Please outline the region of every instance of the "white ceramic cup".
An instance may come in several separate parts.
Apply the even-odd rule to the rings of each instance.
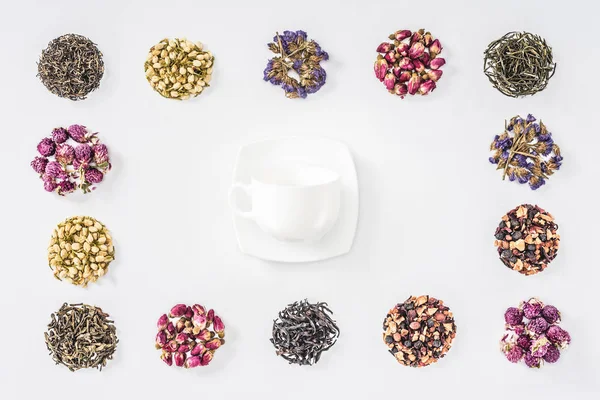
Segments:
[[[281,241],[316,241],[321,239],[334,225],[338,218],[340,206],[340,194],[341,186],[339,174],[326,168],[304,165],[274,167],[267,169],[252,177],[250,185],[238,183],[233,184],[229,193],[229,200],[230,206],[235,214],[241,217],[254,220],[262,230]],[[241,189],[250,197],[252,206],[250,211],[243,211],[238,208],[236,201],[236,193]]]

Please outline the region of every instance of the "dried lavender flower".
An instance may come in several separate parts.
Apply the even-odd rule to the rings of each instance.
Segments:
[[[37,146],[37,150],[42,156],[47,157],[54,155],[56,146],[53,140],[49,138],[43,138]]]

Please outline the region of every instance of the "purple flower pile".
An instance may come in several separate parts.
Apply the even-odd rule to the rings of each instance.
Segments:
[[[509,307],[505,313],[506,331],[500,343],[502,351],[510,362],[517,363],[523,360],[529,368],[540,368],[543,362],[556,363],[560,357],[560,351],[567,348],[571,340],[569,333],[560,327],[560,313],[556,307],[549,305],[544,305],[539,299],[534,298],[521,303],[520,307]]]
[[[496,135],[490,147],[493,154],[489,159],[490,163],[497,165],[497,169],[504,171],[503,179],[508,176],[509,180],[524,184],[528,183],[531,189],[535,190],[545,184],[547,179],[556,171],[560,169],[563,159],[560,152],[560,148],[555,144],[550,133],[542,122],[538,124],[535,117],[529,114],[526,119],[516,116],[512,118],[501,135]]]
[[[322,50],[319,44],[313,40],[308,41],[306,32],[300,30],[296,31],[284,31],[282,35],[276,34],[272,42],[268,44],[269,49],[277,55],[269,60],[264,71],[264,80],[276,86],[281,86],[287,98],[306,98],[309,94],[316,93],[326,83],[326,71],[321,67],[320,62],[330,59],[328,53]],[[289,75],[292,71],[298,75],[299,79]]]
[[[31,163],[32,168],[38,173],[46,191],[53,192],[63,195],[74,192],[79,187],[85,194],[95,189],[94,184],[100,183],[111,167],[107,147],[100,143],[96,133],[90,134],[84,125],[72,125],[67,128],[60,127],[53,130],[51,136],[41,140],[37,147],[40,156],[36,156]],[[76,143],[72,145],[68,143],[69,139]]]
[[[379,45],[376,50],[379,54],[374,65],[375,76],[383,83],[388,91],[403,98],[407,95],[426,95],[436,88],[436,84],[443,74],[441,68],[445,63],[445,59],[438,56],[442,49],[442,45],[438,39],[434,39],[430,32],[423,29],[413,32],[409,30],[399,30],[389,36],[392,42],[384,42]]]

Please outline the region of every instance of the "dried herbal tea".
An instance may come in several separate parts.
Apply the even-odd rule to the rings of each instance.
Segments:
[[[551,305],[546,305],[535,297],[523,302],[517,307],[509,307],[504,314],[505,322],[505,332],[500,342],[501,350],[510,362],[515,363],[522,361],[530,368],[540,368],[544,362],[553,363],[558,361],[562,351],[567,348],[571,340],[570,334],[559,326],[561,315],[557,308]]]
[[[91,217],[85,216],[77,216],[66,219],[55,228],[48,249],[48,257],[49,265],[57,279],[85,287],[90,282],[95,282],[106,273],[109,265],[114,259],[114,248],[112,238],[107,229],[102,223]]]
[[[502,217],[501,221],[495,232],[496,239],[494,243],[497,248],[500,259],[507,267],[525,275],[533,275],[544,270],[557,254],[560,242],[560,236],[557,232],[558,226],[555,222],[553,216],[538,206],[524,204],[515,208]]]
[[[390,352],[400,364],[413,367],[423,367],[434,363],[443,358],[451,347],[452,342],[456,335],[456,327],[452,313],[443,302],[427,295],[421,296],[411,296],[403,303],[398,304],[389,311],[383,323],[383,340]]]
[[[209,365],[217,349],[225,343],[224,336],[224,325],[220,317],[216,315],[212,309],[207,311],[204,306],[197,304],[190,307],[184,304],[177,304],[171,310],[169,314],[163,314],[157,321],[158,332],[156,336],[155,347],[161,350],[161,359],[169,366],[175,365],[180,367],[191,368]]]
[[[146,78],[154,90],[166,98],[184,100],[197,96],[202,93],[212,79],[214,58],[211,52],[203,50],[203,44],[199,42],[194,43],[185,39],[171,39],[165,38],[151,48],[144,65]]]
[[[46,88],[54,94],[75,101],[85,99],[88,94],[98,88],[104,73],[104,65],[102,53],[91,40],[83,36],[75,34],[65,34],[51,41],[41,55],[38,64],[38,76]]]
[[[505,122],[505,131],[500,135],[496,135],[490,147],[493,153],[489,160],[492,164],[496,164],[498,169],[504,171],[503,180],[508,176],[510,181],[516,181],[522,184],[528,183],[531,189],[535,190],[542,186],[551,175],[561,167],[563,159],[560,152],[560,148],[554,142],[551,134],[542,122],[536,123],[536,118],[529,114],[525,120],[518,116],[513,117],[507,125]]]
[[[383,83],[390,93],[397,95],[403,98],[407,95],[426,95],[436,88],[436,84],[443,74],[441,68],[445,63],[445,59],[438,56],[442,50],[441,42],[429,33],[422,29],[413,33],[409,30],[399,30],[389,36],[392,42],[383,42],[377,48],[378,55],[374,66],[375,76]]]
[[[287,98],[306,98],[308,94],[316,93],[326,83],[326,71],[321,67],[320,63],[329,59],[328,53],[322,50],[319,44],[313,40],[308,41],[306,32],[300,30],[296,31],[284,31],[282,36],[277,32],[272,42],[267,45],[270,50],[277,55],[269,60],[265,69],[263,79],[274,85],[282,87]],[[298,78],[289,75],[297,74]]]
[[[88,193],[96,189],[93,185],[102,182],[106,173],[111,169],[107,146],[101,143],[96,133],[90,133],[84,125],[72,125],[67,128],[58,127],[53,130],[50,137],[44,137],[36,147],[40,156],[36,156],[30,164],[43,182],[44,189],[49,192],[55,192],[61,195],[72,193],[78,188],[84,193]],[[78,144],[68,144],[69,138]]]
[[[552,50],[540,36],[527,32],[510,32],[499,39],[491,43],[484,53],[484,72],[493,86],[506,96],[513,97],[519,97],[534,94],[545,89],[549,80],[555,74],[556,64],[553,60]]]
[[[108,361],[112,359],[117,346],[118,340],[116,333],[116,329],[112,320],[108,319],[109,314],[105,313],[101,308],[84,304],[65,304],[55,313],[51,314],[51,321],[46,332],[44,333],[46,345],[55,363],[65,365],[69,370],[74,371],[84,368],[97,368],[101,371]]]
[[[305,299],[288,305],[284,310],[280,311],[278,317],[273,323],[271,343],[275,346],[276,353],[291,364],[306,365],[312,365],[318,362],[323,352],[328,351],[337,341],[340,331],[335,322],[331,317],[332,312],[324,302],[310,303]]]

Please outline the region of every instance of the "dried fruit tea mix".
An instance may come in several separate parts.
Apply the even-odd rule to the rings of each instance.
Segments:
[[[449,350],[456,335],[456,327],[453,315],[449,308],[442,301],[427,295],[412,296],[402,303],[398,304],[389,311],[383,323],[383,340],[390,352],[400,364],[413,367],[422,367],[430,365],[444,357]]]
[[[524,204],[515,208],[502,217],[501,221],[495,232],[495,243],[500,259],[507,267],[526,275],[533,275],[544,270],[557,254],[560,242],[560,236],[557,232],[558,228],[553,216],[538,206]]]
[[[561,315],[557,308],[551,305],[546,305],[535,297],[523,302],[517,307],[509,307],[504,314],[506,330],[500,342],[501,350],[509,361],[515,363],[522,361],[530,368],[540,368],[544,362],[553,363],[558,361],[562,351],[567,348],[571,340],[570,334],[558,325],[561,321]]]
[[[438,56],[442,50],[442,46],[439,40],[434,38],[431,34],[423,29],[413,32],[409,30],[399,30],[389,36],[392,42],[384,42],[379,45],[376,50],[379,54],[374,66],[375,75],[385,86],[388,91],[403,98],[407,95],[426,95],[435,89],[438,81],[442,75],[441,67],[445,64],[445,59]]]
[[[158,332],[156,336],[156,348],[162,351],[160,358],[169,366],[175,365],[179,367],[192,368],[209,365],[217,349],[225,343],[224,336],[224,325],[220,317],[215,314],[213,308],[207,311],[204,306],[197,304],[190,307],[184,304],[177,304],[170,310],[169,314],[163,314],[158,320],[157,324]]]

